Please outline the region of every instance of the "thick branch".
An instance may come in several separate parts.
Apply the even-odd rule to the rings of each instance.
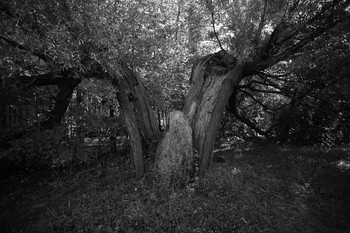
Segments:
[[[57,75],[53,72],[43,74],[39,75],[31,76],[24,75],[14,76],[0,80],[0,83],[19,83],[26,86],[26,87],[37,86],[59,85],[63,82],[62,77],[61,77]]]
[[[66,111],[70,101],[73,91],[78,85],[82,81],[79,79],[75,79],[73,76],[74,72],[70,70],[66,70],[61,73],[63,79],[59,86],[59,91],[55,98],[55,104],[53,110],[50,111],[48,115],[48,119],[42,122],[34,123],[29,127],[18,132],[12,135],[8,135],[0,141],[0,147],[7,148],[11,146],[11,141],[18,139],[22,137],[29,132],[31,132],[36,129],[35,126],[38,125],[41,130],[52,129],[56,126],[59,125]]]

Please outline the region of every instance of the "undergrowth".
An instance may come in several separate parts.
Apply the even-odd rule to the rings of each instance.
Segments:
[[[152,173],[140,180],[135,179],[130,162],[119,163],[110,161],[102,166],[97,165],[58,171],[39,171],[30,175],[18,175],[2,181],[0,209],[0,232],[266,232],[350,232],[350,172],[349,167],[350,149],[346,147],[326,151],[316,148],[285,148],[272,145],[256,145],[239,152],[232,150],[218,152],[225,162],[221,163],[213,163],[205,178],[180,189],[163,187]]]

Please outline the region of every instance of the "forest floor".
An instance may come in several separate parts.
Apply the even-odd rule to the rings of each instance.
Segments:
[[[92,165],[58,171],[36,171],[29,174],[19,174],[1,182],[0,198],[0,232],[182,232],[284,232],[327,232],[331,233],[350,232],[350,147],[337,147],[327,151],[316,147],[282,147],[268,144],[249,146],[240,152],[229,150],[218,152],[225,161],[213,163],[206,176],[201,182],[197,181],[181,189],[162,187],[152,174],[140,180],[135,179],[129,162],[111,159],[102,166]]]

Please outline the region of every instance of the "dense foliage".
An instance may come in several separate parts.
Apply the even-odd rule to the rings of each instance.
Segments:
[[[152,98],[152,107],[159,114],[160,126],[164,129],[166,122],[166,113],[171,109],[182,109],[184,98],[189,88],[190,67],[200,57],[221,49],[242,60],[259,68],[259,72],[246,76],[236,88],[224,117],[221,137],[228,135],[243,138],[265,138],[283,143],[314,144],[331,144],[349,142],[349,105],[349,1],[279,1],[275,0],[245,1],[200,0],[186,1],[163,1],[155,0],[143,2],[133,0],[123,1],[71,1],[67,0],[47,1],[31,1],[18,0],[0,2],[1,13],[0,34],[1,116],[2,148],[8,149],[9,145],[24,145],[25,138],[32,140],[38,129],[50,130],[62,123],[61,138],[78,137],[76,145],[90,132],[99,132],[106,136],[114,135],[123,126],[114,90],[108,83],[95,80],[104,78],[103,74],[118,66],[119,60],[127,63],[133,72],[137,73],[146,84],[148,93]],[[24,132],[31,132],[26,136],[9,143],[9,139],[15,139]],[[46,139],[38,136],[36,140],[44,144]],[[83,100],[79,100],[81,93],[88,93]],[[54,130],[45,133],[57,135]],[[16,120],[10,121],[15,114]]]
[[[349,196],[350,87],[350,0],[344,0],[102,0],[0,0],[0,187],[0,231],[11,232],[340,232],[349,231]],[[180,158],[184,150],[169,137],[163,159],[173,158],[177,164],[185,179],[172,179],[167,184],[159,172],[159,143],[169,131],[169,113],[174,109],[182,111],[186,127],[182,139],[187,139],[193,147],[186,161]],[[171,131],[180,130],[175,124]]]

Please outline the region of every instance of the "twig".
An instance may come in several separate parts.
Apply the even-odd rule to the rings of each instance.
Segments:
[[[223,47],[217,33],[215,26],[215,20],[214,11],[214,7],[211,0],[209,0],[210,2],[210,7],[208,7],[211,13],[212,23],[213,31],[216,38],[221,49],[221,50],[226,51]]]

